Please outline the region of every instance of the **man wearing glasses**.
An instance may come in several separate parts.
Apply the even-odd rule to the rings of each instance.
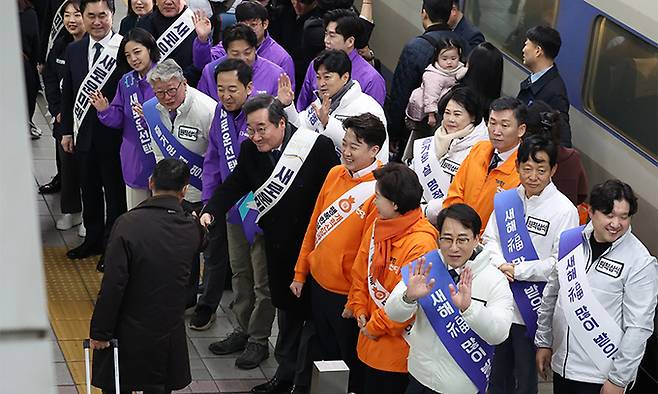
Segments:
[[[304,290],[298,298],[288,288],[294,277],[294,268],[306,230],[318,195],[328,173],[338,162],[333,142],[328,138],[307,129],[295,129],[288,121],[283,105],[272,96],[262,94],[249,99],[241,108],[247,118],[247,132],[249,139],[241,144],[237,164],[231,173],[215,190],[200,218],[202,224],[207,227],[215,220],[224,221],[224,215],[246,194],[253,191],[254,201],[249,205],[258,211],[257,223],[263,232],[270,292],[272,303],[277,309],[279,332],[274,352],[278,367],[273,379],[252,389],[255,393],[287,393],[292,387],[295,377],[298,349],[304,321],[308,315],[308,295]]]
[[[188,85],[182,69],[173,59],[167,59],[154,67],[146,77],[155,94],[154,98],[144,103],[143,112],[150,131],[156,162],[166,158],[180,159],[186,162],[190,168],[190,185],[181,204],[186,212],[199,212],[203,204],[201,199],[203,158],[208,146],[210,128],[217,103],[211,98]],[[199,259],[197,258],[192,270],[188,292],[187,307],[195,305],[199,270]]]

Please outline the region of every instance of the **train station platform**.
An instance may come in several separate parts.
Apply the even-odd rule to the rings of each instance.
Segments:
[[[84,240],[77,235],[77,227],[66,231],[58,231],[54,225],[61,216],[59,194],[39,195],[35,189],[34,196],[38,202],[38,214],[43,250],[43,260],[46,282],[48,312],[51,325],[50,335],[58,393],[62,394],[85,393],[85,374],[82,341],[89,336],[89,323],[102,277],[95,269],[98,257],[81,260],[68,260],[65,254],[67,250],[76,246]],[[276,321],[270,341],[270,357],[258,368],[246,371],[234,367],[237,354],[226,356],[217,356],[208,351],[208,345],[227,336],[236,324],[227,304],[232,300],[232,293],[225,291],[216,322],[210,330],[198,332],[187,329],[191,373],[193,381],[188,387],[175,393],[244,393],[273,376],[277,366],[273,353],[277,330]],[[33,119],[36,124],[43,132],[43,137],[31,142],[35,182],[35,188],[50,181],[56,171],[54,143],[43,97],[40,96],[37,110]]]

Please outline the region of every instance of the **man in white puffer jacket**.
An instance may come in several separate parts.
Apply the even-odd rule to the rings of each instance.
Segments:
[[[386,118],[383,110],[377,101],[370,96],[362,92],[359,82],[351,78],[352,63],[349,57],[345,52],[338,50],[324,50],[313,62],[313,66],[316,70],[319,89],[316,93],[317,99],[305,110],[298,114],[294,104],[294,93],[288,76],[282,75],[279,80],[278,93],[277,98],[286,106],[285,110],[291,124],[298,128],[308,128],[328,137],[333,141],[339,156],[342,148],[342,142],[345,132],[342,126],[342,121],[349,117],[370,113],[377,117],[386,125]],[[377,157],[384,164],[388,162],[389,157],[389,140],[388,135]]]
[[[474,334],[490,345],[499,344],[507,338],[512,319],[513,307],[513,297],[504,275],[491,264],[488,251],[479,251],[481,220],[475,210],[465,204],[456,204],[443,210],[437,220],[441,235],[439,239],[440,255],[450,274],[458,284],[458,293],[451,287],[449,296]],[[414,264],[408,280],[409,288],[402,280],[394,289],[385,305],[385,311],[391,320],[403,323],[415,315],[416,319],[408,337],[410,348],[408,363],[410,382],[406,394],[427,393],[452,393],[475,394],[478,389],[438,336],[419,302],[420,298],[429,297],[436,279],[427,280],[430,268],[424,269],[422,262]]]

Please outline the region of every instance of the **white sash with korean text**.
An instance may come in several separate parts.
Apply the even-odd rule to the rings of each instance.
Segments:
[[[162,61],[171,55],[171,54],[189,35],[195,31],[194,23],[193,23],[192,18],[194,14],[192,10],[188,7],[166,31],[158,38],[156,43],[160,51],[160,61]]]
[[[582,232],[583,227],[577,227],[563,232],[560,236],[559,259],[557,266],[559,283],[559,299],[567,321],[570,331],[602,374],[607,375],[617,352],[623,335],[623,331],[596,298],[587,278],[584,245],[585,241]]]
[[[259,213],[256,222],[272,208],[278,203],[294,181],[308,155],[312,149],[319,134],[309,129],[298,129],[292,136],[270,176],[254,194],[254,202]]]
[[[413,149],[414,165],[414,170],[419,177],[420,182],[423,188],[423,198],[428,202],[434,199],[443,199],[447,194],[447,190],[442,190],[437,178],[441,170],[440,164],[436,158],[434,144],[434,136],[415,140]]]
[[[74,125],[73,129],[74,133],[74,139],[77,138],[77,134],[82,123],[91,105],[89,95],[94,92],[103,88],[116,68],[117,64],[117,55],[120,44],[123,38],[120,34],[115,33],[103,50],[97,60],[93,65],[82,82],[78,91],[74,102],[73,115]]]
[[[52,48],[55,40],[61,31],[64,25],[63,14],[63,10],[64,4],[68,4],[68,2],[63,2],[58,8],[54,15],[52,25],[49,34],[45,60],[47,61],[48,55]]]
[[[337,228],[350,216],[359,209],[364,202],[369,198],[374,195],[376,181],[374,180],[357,184],[338,198],[318,216],[316,227],[315,246],[319,245],[327,236]],[[357,212],[357,214],[366,214],[361,212]]]

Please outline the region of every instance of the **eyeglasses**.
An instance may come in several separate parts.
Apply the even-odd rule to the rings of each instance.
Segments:
[[[177,94],[178,90],[182,84],[183,82],[184,81],[180,81],[178,85],[174,88],[170,88],[165,90],[156,91],[154,92],[157,97],[162,98],[166,96],[173,97]]]
[[[261,126],[255,129],[254,129],[250,127],[247,128],[247,133],[248,137],[252,138],[253,137],[257,134],[262,137],[263,136],[267,133],[269,129],[269,125],[267,126]]]
[[[451,247],[455,242],[457,246],[465,246],[469,241],[470,243],[471,239],[464,237],[459,237],[455,239],[448,237],[439,237],[438,241],[441,246],[446,247]]]

